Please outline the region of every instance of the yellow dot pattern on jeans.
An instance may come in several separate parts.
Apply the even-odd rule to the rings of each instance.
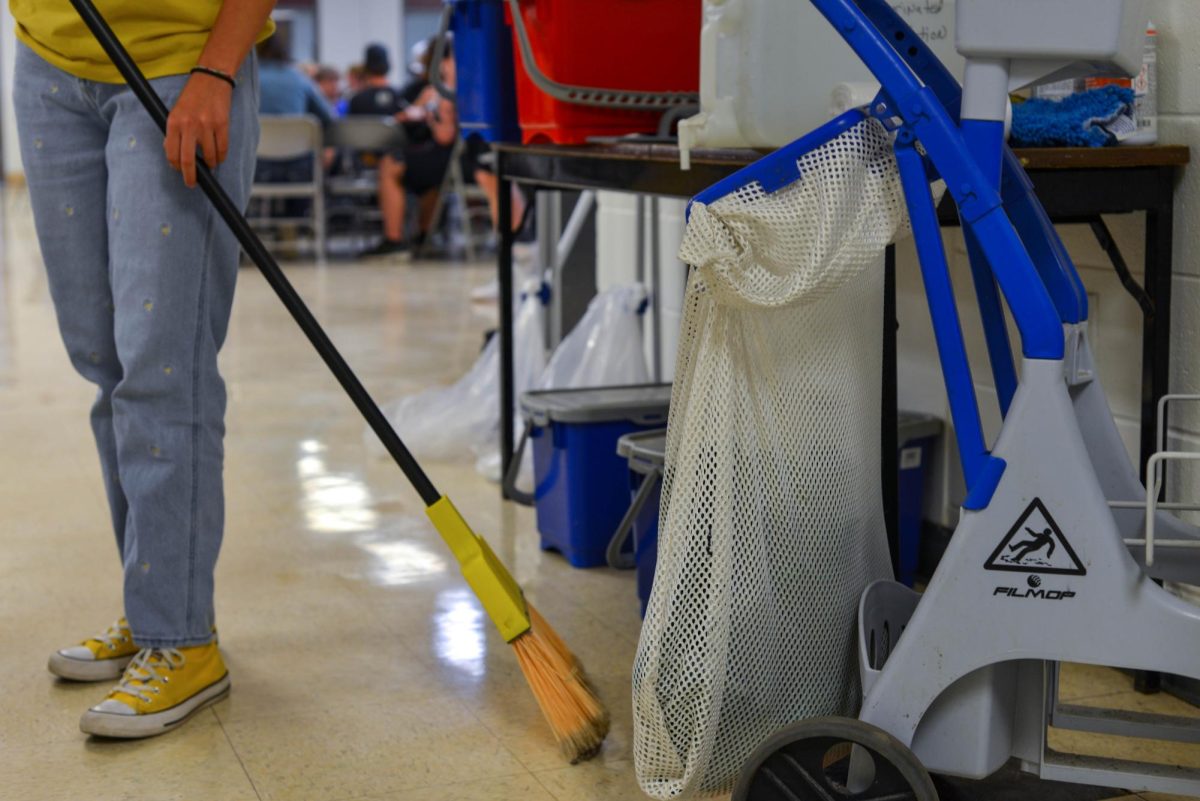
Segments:
[[[143,307],[147,313],[153,310],[153,301],[149,299],[144,300]]]

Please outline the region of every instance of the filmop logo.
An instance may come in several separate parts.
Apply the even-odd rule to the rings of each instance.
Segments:
[[[1068,590],[1048,590],[1041,587],[1041,577],[1037,575],[1032,575],[1027,578],[1028,589],[1023,590],[1013,587],[996,587],[993,596],[1004,596],[1014,598],[1027,598],[1051,600],[1063,600],[1075,597],[1076,593]]]
[[[1076,553],[1041,500],[1035,497],[984,564],[985,570],[1037,574],[1066,575],[1081,576],[1086,575],[1086,570]],[[1050,600],[1064,600],[1075,597],[1076,593],[1070,590],[1043,588],[1041,575],[1029,575],[1026,580],[1027,588],[999,586],[994,589],[993,596]]]

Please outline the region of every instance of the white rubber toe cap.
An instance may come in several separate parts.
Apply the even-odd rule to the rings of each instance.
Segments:
[[[92,712],[122,715],[135,715],[136,711],[131,707],[125,703],[119,700],[110,698],[91,708]]]
[[[97,659],[90,650],[83,646],[74,646],[51,653],[48,663],[49,672],[61,678],[78,681],[111,681],[120,677],[133,657],[132,655],[117,658]]]
[[[83,661],[95,661],[95,656],[90,649],[82,645],[78,645],[67,648],[61,649],[57,652],[65,658]]]

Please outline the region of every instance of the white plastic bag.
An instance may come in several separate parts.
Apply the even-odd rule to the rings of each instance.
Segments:
[[[648,383],[650,379],[645,359],[641,322],[647,299],[646,288],[639,283],[610,288],[593,298],[582,318],[555,350],[538,382],[538,387],[544,389],[572,389],[599,386],[611,386]]]
[[[642,790],[660,800],[728,792],[750,752],[776,729],[806,717],[854,714],[860,699],[854,645],[856,607],[867,584],[890,575],[880,490],[880,396],[884,249],[905,223],[905,209],[889,135],[877,121],[867,120],[798,160],[799,180],[770,194],[755,182],[709,205],[694,204],[680,255],[695,268],[688,283],[669,422],[655,580],[640,638],[633,679],[635,768]]]
[[[449,386],[432,388],[401,399],[386,410],[388,418],[401,438],[417,458],[444,460],[480,455],[495,449],[499,433],[499,354],[500,334],[489,341],[472,367],[461,379]],[[514,386],[517,394],[537,386],[545,366],[544,325],[543,302],[538,282],[530,282],[525,285],[517,306],[514,319]],[[382,454],[382,447],[375,443],[374,450]]]
[[[650,380],[644,353],[641,323],[647,300],[646,288],[641,283],[614,287],[595,296],[581,319],[555,350],[537,383],[538,389],[576,389],[590,387],[647,384]],[[519,492],[533,483],[532,448],[525,447],[522,451],[522,461],[512,488]],[[499,452],[492,452],[477,461],[477,469],[490,477],[500,473]],[[514,435],[522,447],[526,442],[523,433],[527,423],[518,417]]]

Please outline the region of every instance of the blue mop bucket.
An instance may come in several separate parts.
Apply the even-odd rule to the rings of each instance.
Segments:
[[[607,559],[609,566],[620,569],[636,569],[636,582],[641,614],[644,617],[652,587],[657,559],[658,535],[662,477],[664,472],[667,432],[666,428],[624,435],[617,443],[617,455],[627,460],[630,504],[609,544]],[[632,547],[628,544],[632,536]]]
[[[464,139],[476,136],[487,142],[521,141],[517,113],[512,30],[505,20],[504,0],[450,0],[451,12],[450,28],[453,32],[458,82],[456,88],[459,122]]]
[[[542,549],[559,551],[572,566],[582,568],[606,565],[608,545],[629,504],[628,471],[626,460],[617,454],[617,442],[623,435],[664,426],[667,420],[672,385],[668,384],[525,392],[521,397],[521,412],[527,422],[528,438],[533,450],[535,481],[534,501]]]

